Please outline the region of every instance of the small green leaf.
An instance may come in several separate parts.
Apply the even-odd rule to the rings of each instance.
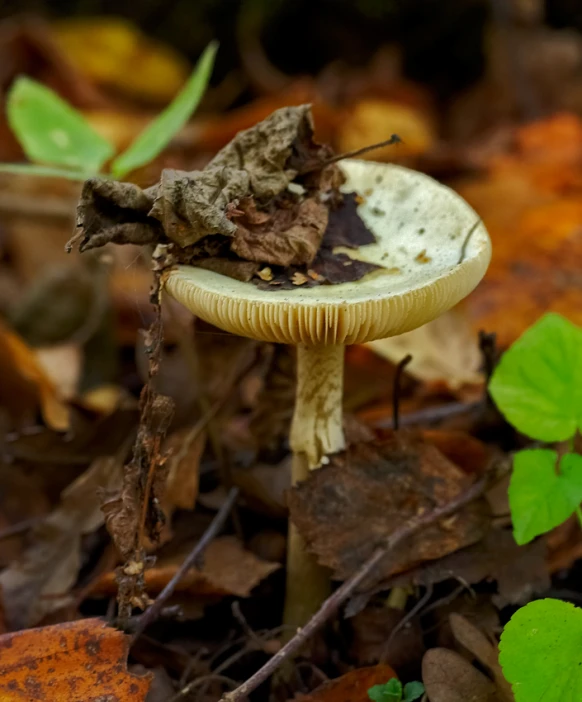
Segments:
[[[546,599],[533,602],[518,610],[505,627],[500,642],[500,655],[499,660],[506,678],[511,684],[517,702],[578,702],[582,697],[582,610],[571,604],[553,599]]]
[[[368,690],[368,698],[374,702],[401,702],[403,689],[400,681],[396,678],[393,678],[386,683],[374,686]]]
[[[26,155],[31,161],[74,169],[88,173],[97,174],[102,166],[114,154],[114,147],[88,124],[82,115],[47,87],[25,76],[21,76],[14,83],[8,94],[7,107],[7,116],[10,127],[17,137]]]
[[[575,454],[565,454],[560,463],[560,473],[556,471],[557,453],[546,449],[522,450],[515,455],[511,480],[509,488],[509,499],[515,540],[520,545],[527,543],[537,536],[559,525],[572,515],[582,500],[582,457]]]
[[[417,681],[407,683],[404,687],[404,691],[403,702],[413,702],[418,699],[421,698],[425,691],[424,685]]]
[[[210,78],[218,45],[216,42],[211,42],[206,48],[183,89],[167,108],[152,122],[145,129],[125,151],[112,162],[112,174],[117,178],[122,177],[131,171],[148,163],[157,157],[186,123],[197,107],[204,93]]]
[[[548,442],[568,439],[573,436],[577,429],[582,429],[582,330],[558,314],[547,314],[525,332],[503,356],[492,377],[489,390],[498,407],[508,421],[521,432],[533,438]]]
[[[72,180],[83,181],[87,180],[88,173],[78,170],[71,170],[63,168],[36,165],[32,164],[14,164],[0,163],[0,172],[38,177],[61,178]]]

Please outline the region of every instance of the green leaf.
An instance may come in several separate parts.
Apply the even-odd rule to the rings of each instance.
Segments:
[[[571,604],[553,599],[546,599],[533,602],[518,610],[505,627],[500,642],[500,655],[499,660],[506,678],[511,684],[517,702],[578,702],[582,697],[582,610]]]
[[[533,438],[548,442],[568,439],[573,436],[577,429],[582,429],[582,330],[563,317],[554,313],[546,315],[524,333],[503,356],[492,377],[489,390],[498,407],[508,421],[521,432]]]
[[[368,690],[368,698],[374,702],[401,702],[402,698],[402,685],[397,678],[393,678],[386,683],[374,686]]]
[[[19,141],[26,155],[31,161],[74,169],[88,173],[97,174],[102,166],[114,154],[114,147],[88,124],[82,115],[47,87],[25,76],[21,76],[14,83],[8,94],[7,107],[7,116],[9,124]]]
[[[206,48],[183,89],[167,108],[152,122],[145,129],[125,151],[113,161],[111,172],[117,178],[122,177],[131,171],[148,163],[158,156],[185,124],[194,112],[204,93],[210,78],[218,45],[216,42],[211,42]]]
[[[38,177],[61,178],[72,180],[83,181],[87,180],[88,173],[78,170],[69,170],[64,168],[39,166],[32,164],[12,164],[0,163],[0,172],[5,173]]]
[[[567,453],[560,462],[560,473],[556,471],[557,453],[546,449],[522,450],[515,455],[511,480],[509,488],[509,501],[513,523],[514,538],[519,545],[527,543],[537,536],[559,525],[572,515],[582,500],[582,456]]]
[[[403,702],[412,702],[420,698],[424,694],[425,690],[424,685],[417,681],[407,683],[404,687],[404,691]]]

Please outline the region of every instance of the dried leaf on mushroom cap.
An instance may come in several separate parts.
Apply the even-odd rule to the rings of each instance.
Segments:
[[[150,243],[170,240],[182,247],[188,246],[210,234],[233,235],[237,227],[229,217],[229,204],[249,195],[264,203],[284,191],[305,163],[321,154],[322,160],[327,154],[313,143],[313,128],[310,105],[279,109],[261,123],[241,132],[214,157],[204,170],[191,172],[164,170],[159,184],[142,191],[137,185],[96,178],[86,182],[79,205],[77,226],[82,232],[82,251],[109,243],[135,243],[136,232]]]

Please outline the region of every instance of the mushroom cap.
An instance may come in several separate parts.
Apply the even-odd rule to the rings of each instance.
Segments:
[[[377,239],[377,243],[354,249],[342,249],[348,256],[385,266],[355,282],[289,290],[261,290],[251,282],[241,282],[214,272],[191,266],[178,266],[169,273],[165,281],[165,288],[169,294],[200,318],[222,329],[244,337],[276,343],[316,345],[325,344],[357,344],[400,334],[427,323],[455,305],[473,290],[485,274],[491,255],[491,243],[486,229],[473,209],[454,191],[423,174],[400,166],[347,159],[340,164],[347,180],[342,189],[346,192],[356,192],[365,199],[358,209],[359,214]]]

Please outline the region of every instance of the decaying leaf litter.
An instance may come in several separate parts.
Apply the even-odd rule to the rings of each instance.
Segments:
[[[552,569],[568,570],[580,544],[575,530],[561,529],[525,547],[516,547],[508,529],[506,495],[507,451],[520,445],[484,396],[479,372],[446,369],[446,382],[415,372],[399,380],[400,423],[417,422],[416,431],[373,429],[389,424],[395,368],[361,346],[349,350],[345,427],[350,449],[314,475],[311,483],[285,497],[289,476],[286,440],[293,392],[293,352],[226,338],[197,321],[193,342],[181,339],[191,323],[175,308],[166,318],[166,340],[183,347],[168,347],[154,332],[141,347],[145,356],[159,345],[162,366],[151,391],[143,391],[140,409],[135,399],[138,381],[129,395],[107,386],[65,402],[53,367],[43,370],[41,354],[31,382],[28,369],[36,353],[5,340],[16,375],[32,389],[24,396],[5,385],[5,403],[10,412],[2,493],[12,497],[1,507],[4,616],[8,630],[72,620],[96,611],[114,621],[117,589],[114,569],[128,554],[121,577],[132,604],[145,606],[167,583],[186,554],[200,538],[231,484],[240,489],[237,509],[223,534],[210,543],[204,561],[178,584],[169,606],[133,647],[130,662],[155,671],[157,688],[176,691],[192,684],[189,694],[212,699],[249,677],[285,640],[280,624],[285,509],[290,505],[317,554],[335,569],[339,583],[363,565],[369,551],[417,512],[441,506],[495,466],[500,481],[484,496],[409,538],[416,549],[400,547],[404,554],[353,592],[341,616],[306,658],[295,659],[300,680],[286,694],[313,691],[325,675],[336,679],[353,666],[375,666],[359,687],[347,674],[335,684],[345,699],[367,699],[366,689],[382,682],[390,664],[404,681],[423,678],[430,699],[511,699],[491,663],[494,655],[479,636],[494,642],[511,607],[548,591]],[[270,249],[260,251],[260,261],[244,260],[276,220],[286,235],[285,257],[297,242],[288,222],[303,224],[300,202],[331,184],[310,182],[303,193],[291,192],[292,204],[283,221],[249,200],[222,214],[240,233],[236,251],[231,246],[232,233],[215,234],[227,240],[187,254],[219,256],[230,274],[251,271],[258,286],[287,287],[325,283],[309,275],[311,264],[272,263]],[[159,219],[150,222],[175,257],[177,247],[165,230],[178,229],[192,214],[175,201],[185,170],[162,180],[156,190]],[[508,157],[531,179],[523,149],[539,138],[551,154],[549,133],[575,133],[577,117],[549,121],[516,132]],[[573,212],[567,201],[576,185],[575,164],[569,184],[542,179],[543,165],[520,207],[530,207],[540,189],[551,194],[554,210]],[[558,307],[576,318],[575,289],[558,276],[553,258],[550,272],[558,287],[545,290]],[[499,321],[503,347],[519,332],[501,314],[487,306],[487,330],[495,331]],[[486,293],[480,290],[460,311],[479,328]],[[51,396],[66,410],[68,438],[50,418]],[[502,301],[501,287],[513,279],[511,273],[496,268],[489,284]],[[384,484],[398,485],[399,504],[375,502]],[[15,434],[40,408],[44,422],[36,434]],[[372,625],[381,624],[378,645],[364,649]],[[217,427],[227,457],[216,454],[211,437]],[[280,397],[277,424],[268,426],[274,395]],[[181,425],[171,418],[170,403],[156,397],[172,394]],[[176,491],[176,473],[188,484],[189,498]],[[563,239],[575,247],[578,240],[564,222]],[[117,549],[111,545],[103,521],[118,535]],[[202,387],[206,406],[201,415],[195,389]],[[175,392],[188,378],[190,400]],[[460,629],[458,612],[470,618],[472,628]],[[129,186],[137,202],[149,187]],[[496,178],[512,175],[500,158]],[[184,630],[183,620],[196,623],[194,636]],[[180,468],[177,460],[186,458],[196,470]],[[326,242],[320,225],[312,241]],[[16,591],[24,602],[16,608],[11,597]],[[174,377],[166,367],[180,357]],[[145,406],[149,424],[136,420]],[[356,201],[346,200],[346,221]],[[129,632],[140,611],[130,611]],[[552,214],[544,225],[550,242]],[[527,231],[533,215],[517,227]],[[243,609],[230,609],[233,595]],[[143,510],[146,490],[154,497]],[[177,260],[163,255],[162,267]],[[165,421],[169,423],[167,442],[162,436]],[[523,319],[535,321],[530,306]],[[144,530],[138,549],[135,540],[140,528]],[[152,208],[156,197],[141,206]],[[137,451],[130,448],[137,433]],[[467,658],[479,660],[478,670]]]

